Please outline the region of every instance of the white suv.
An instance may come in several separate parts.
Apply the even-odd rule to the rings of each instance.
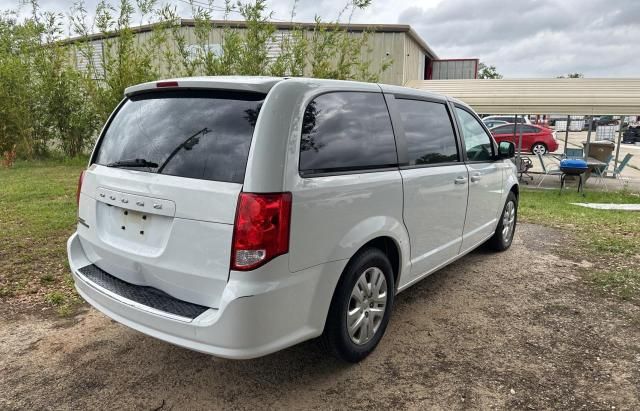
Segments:
[[[227,358],[251,358],[265,355],[319,335],[333,353],[348,361],[359,361],[373,350],[384,334],[397,293],[486,242],[499,251],[510,247],[516,224],[518,189],[512,143],[496,144],[478,116],[463,103],[440,95],[394,86],[353,82],[298,78],[202,77],[148,83],[131,87],[104,127],[78,188],[78,227],[68,242],[68,256],[77,290],[86,301],[116,321],[170,343]]]

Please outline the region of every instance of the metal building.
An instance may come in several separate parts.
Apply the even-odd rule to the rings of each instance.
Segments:
[[[477,59],[439,60],[438,56],[428,45],[409,25],[395,24],[366,25],[362,24],[340,24],[341,28],[345,29],[353,36],[362,36],[364,32],[368,33],[368,47],[371,51],[365,56],[372,61],[371,68],[373,72],[378,72],[385,62],[391,61],[391,65],[380,77],[380,83],[403,85],[412,80],[461,78],[477,78]],[[230,28],[241,30],[247,26],[245,21],[213,21],[206,48],[215,52],[221,52],[223,30]],[[195,33],[195,20],[183,18],[180,22],[180,29],[190,47],[199,47]],[[285,36],[294,26],[308,30],[314,30],[315,23],[271,22],[277,28],[276,37]],[[90,37],[94,52],[94,61],[99,64],[103,50],[103,43],[110,35],[97,34]],[[151,37],[155,25],[144,25],[132,28],[139,41],[143,42]],[[275,41],[270,48],[270,55],[275,58],[279,52],[279,42]],[[82,55],[76,54],[76,65],[80,68],[85,67],[87,63]],[[81,39],[73,37],[65,42],[71,43]]]

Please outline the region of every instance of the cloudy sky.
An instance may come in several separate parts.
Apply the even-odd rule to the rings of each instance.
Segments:
[[[640,0],[396,0],[374,0],[368,9],[355,12],[352,22],[376,24],[398,23],[411,25],[441,58],[477,57],[487,64],[494,65],[506,77],[554,77],[571,72],[582,72],[587,77],[640,77]],[[327,20],[334,20],[347,0],[298,0],[295,21],[312,21],[316,14]],[[289,21],[293,0],[270,0],[269,4],[276,19]],[[41,0],[42,8],[67,12],[74,2],[66,0]],[[171,0],[184,17],[190,17],[190,6],[181,0]],[[18,0],[0,0],[0,9],[17,8]],[[96,0],[86,0],[88,10],[95,9]],[[219,0],[214,6],[223,7],[223,1]]]

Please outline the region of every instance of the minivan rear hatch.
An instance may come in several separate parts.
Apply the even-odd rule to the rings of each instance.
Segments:
[[[178,299],[216,309],[228,278],[233,227],[238,196],[241,191],[253,132],[265,94],[250,92],[175,89],[144,92],[130,96],[119,107],[107,125],[97,145],[90,168],[85,172],[80,197],[78,234],[85,253],[92,263],[109,274],[128,283],[156,288]]]

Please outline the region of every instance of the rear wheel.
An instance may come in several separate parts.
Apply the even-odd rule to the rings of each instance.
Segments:
[[[506,251],[511,245],[515,232],[517,221],[517,200],[516,195],[511,191],[508,196],[495,232],[488,243],[491,248],[497,251]]]
[[[370,248],[364,250],[354,257],[345,270],[335,291],[322,338],[325,347],[332,353],[343,360],[351,362],[357,362],[363,359],[373,351],[381,339],[388,323],[394,300],[394,283],[391,265],[386,255],[378,249]]]
[[[535,143],[532,147],[532,153],[538,155],[536,154],[544,155],[548,152],[546,145],[542,143]]]

